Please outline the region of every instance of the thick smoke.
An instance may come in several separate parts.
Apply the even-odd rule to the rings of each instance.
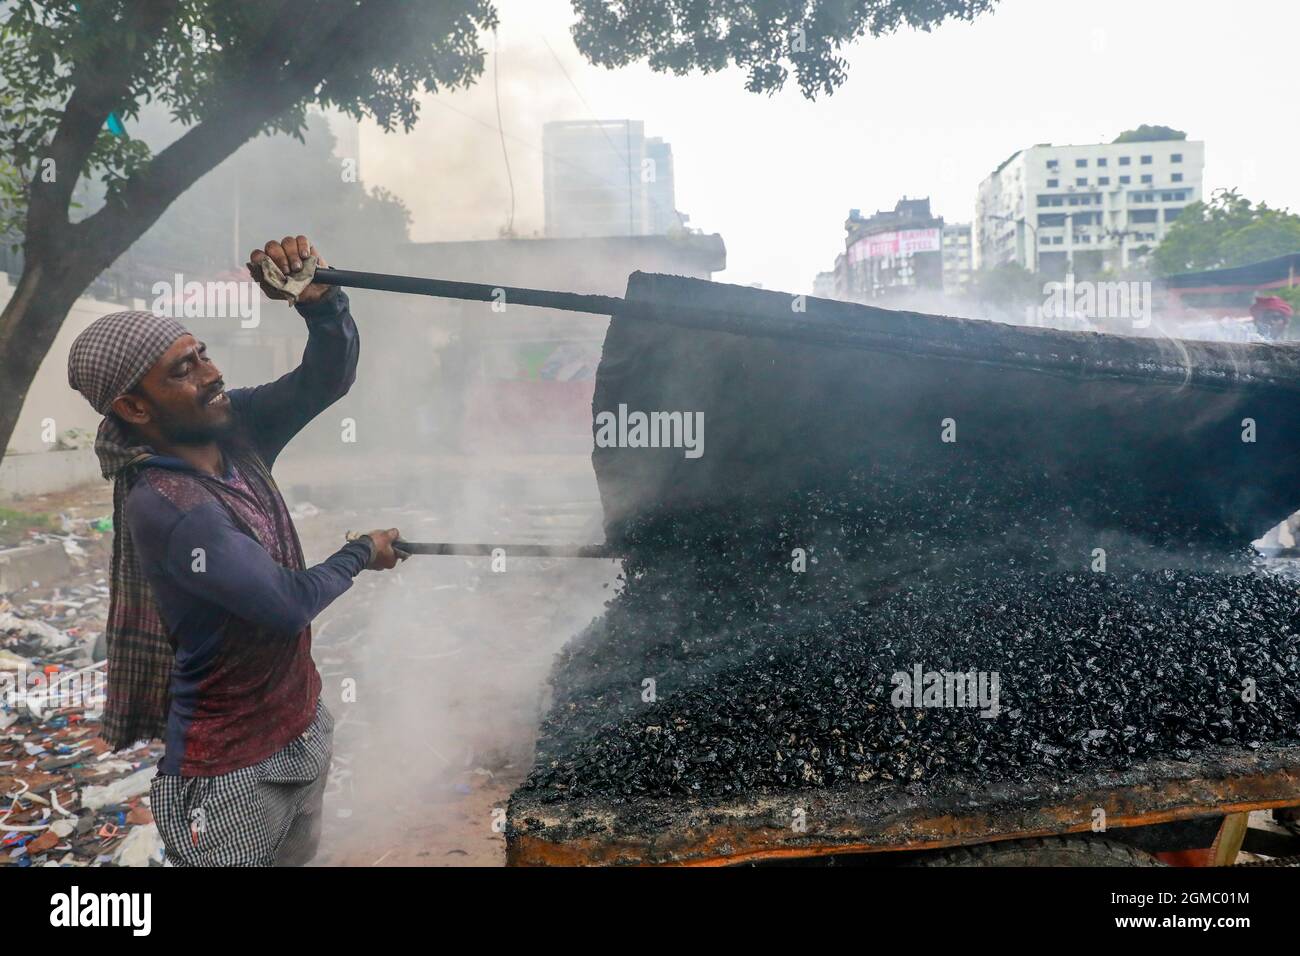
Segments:
[[[337,718],[335,762],[327,803],[322,862],[435,864],[500,862],[500,809],[531,766],[536,725],[548,706],[545,678],[556,652],[595,618],[618,587],[618,562],[520,559],[507,555],[503,571],[486,558],[415,557],[394,573],[367,573],[316,621],[315,651],[327,705]],[[140,278],[170,280],[175,266],[201,278],[238,270],[248,249],[289,232],[306,231],[336,266],[620,294],[629,270],[654,267],[612,250],[558,251],[518,267],[508,247],[486,247],[461,258],[414,243],[537,237],[542,228],[541,129],[546,119],[591,119],[544,46],[502,44],[499,84],[494,88],[493,65],[472,89],[426,102],[414,133],[393,135],[335,123],[332,143],[317,118],[306,143],[255,141],[208,177],[167,215],[129,257]],[[542,439],[518,421],[474,412],[506,380],[489,365],[519,357],[515,343],[601,339],[605,322],[523,310],[501,316],[488,307],[370,293],[351,294],[362,337],[362,364],[354,391],[311,425],[282,455],[275,473],[295,513],[309,563],[331,554],[347,531],[396,526],[411,540],[485,542],[590,542],[602,540],[600,501],[590,463],[590,423],[577,418]],[[209,347],[233,385],[263,382],[295,365],[304,340],[300,320],[289,310],[264,302],[262,324],[253,331],[214,328]],[[274,164],[277,181],[296,167],[301,156],[329,154],[337,177],[321,185],[319,197],[352,196],[372,182],[386,182],[411,214],[409,229],[388,203],[368,213],[344,204],[325,217],[319,203],[282,186],[257,191],[257,167]],[[892,307],[1022,324],[1024,310],[1006,304],[917,297]],[[497,91],[511,173],[507,175],[497,117]],[[342,176],[348,160],[360,175],[359,185]],[[157,129],[160,143],[179,131]],[[556,48],[567,67],[573,52]],[[170,261],[180,247],[186,261]]]
[[[597,615],[617,586],[617,561],[516,559],[507,552],[503,571],[486,558],[414,557],[395,573],[367,572],[316,621],[314,646],[326,704],[336,717],[335,755],[320,862],[425,864],[500,863],[503,838],[498,811],[529,768],[552,655]],[[309,565],[335,551],[347,531],[397,526],[409,540],[502,543],[601,541],[600,505],[590,464],[589,376],[607,320],[516,308],[356,291],[349,293],[362,340],[360,370],[351,393],[312,422],[281,455],[274,473],[295,515]],[[250,142],[183,196],[117,267],[147,304],[153,282],[237,277],[249,250],[288,233],[307,233],[333,266],[620,295],[630,271],[659,265],[597,241],[577,250],[532,242],[543,229],[541,128],[548,119],[591,119],[543,43],[501,44],[499,98],[510,176],[503,155],[489,35],[487,71],[471,89],[423,101],[420,122],[411,134],[390,134],[334,116],[313,115],[303,145],[283,136]],[[262,301],[260,323],[249,329],[227,320],[190,320],[233,387],[266,382],[296,365],[306,338],[300,318],[281,304]],[[148,113],[133,132],[158,149],[181,132],[161,114]],[[573,380],[557,382],[546,358],[567,347]],[[392,197],[374,195],[377,182],[391,186]]]

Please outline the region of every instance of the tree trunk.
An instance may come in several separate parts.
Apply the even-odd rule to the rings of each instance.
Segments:
[[[7,448],[32,383],[68,312],[94,276],[85,274],[89,270],[73,268],[49,269],[39,260],[27,259],[13,296],[0,314],[0,390],[3,396],[0,406],[0,461]]]
[[[65,317],[89,284],[124,253],[191,184],[237,150],[274,117],[310,98],[352,40],[375,26],[377,10],[370,5],[332,7],[332,16],[313,22],[313,40],[293,57],[293,31],[271,29],[249,70],[226,81],[211,113],[159,153],[96,213],[75,224],[68,222],[68,205],[77,176],[61,176],[49,184],[38,178],[32,184],[27,220],[24,270],[12,299],[0,315],[0,458],[1,462],[32,383]],[[87,69],[85,81],[75,88],[49,151],[59,168],[81,171],[111,103],[114,85],[127,86],[119,51],[105,52],[105,62]],[[141,36],[149,40],[167,23],[177,4],[136,4],[142,19]],[[283,73],[279,65],[287,59],[297,60],[294,69]]]
[[[67,223],[65,207],[47,208],[34,191],[24,249],[24,269],[13,297],[0,315],[0,457],[2,461],[31,384],[66,315],[91,282],[129,248],[191,184],[254,136],[260,125],[304,95],[313,80],[303,80],[300,89],[284,83],[257,101],[257,108],[243,108],[239,99],[195,126],[153,158],[147,168],[127,184],[121,195],[78,224]]]

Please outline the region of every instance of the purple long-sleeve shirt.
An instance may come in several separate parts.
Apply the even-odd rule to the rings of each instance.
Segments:
[[[282,748],[311,723],[322,684],[311,657],[311,620],[347,588],[372,557],[369,541],[351,542],[314,567],[301,569],[296,536],[279,492],[239,466],[237,455],[225,454],[226,473],[219,477],[203,475],[179,459],[155,455],[146,462],[124,505],[127,524],[176,651],[164,757],[159,766],[162,773],[210,776],[249,766]],[[318,304],[298,308],[308,322],[309,338],[300,366],[271,384],[228,392],[238,434],[269,468],[288,441],[315,416],[346,393],[354,381],[359,349],[358,333],[341,289]]]

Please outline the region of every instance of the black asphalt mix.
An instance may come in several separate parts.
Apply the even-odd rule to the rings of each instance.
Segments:
[[[623,530],[629,547],[624,586],[602,616],[564,648],[552,674],[553,704],[542,726],[534,770],[524,787],[542,797],[722,796],[758,790],[822,787],[876,780],[928,781],[949,773],[986,779],[1023,779],[1041,770],[1122,767],[1155,755],[1184,759],[1210,743],[1245,748],[1300,737],[1300,591],[1292,581],[1263,569],[1248,552],[1129,554],[1119,532],[1068,533],[1046,508],[1042,525],[971,528],[932,516],[959,514],[957,501],[930,503],[932,515],[872,515],[841,492],[803,494],[772,518],[769,510],[647,516]],[[934,696],[922,707],[905,687],[914,675],[964,674],[987,693],[964,701]],[[792,552],[803,544],[808,562],[803,572],[792,570]],[[1090,541],[1111,544],[1103,571]]]

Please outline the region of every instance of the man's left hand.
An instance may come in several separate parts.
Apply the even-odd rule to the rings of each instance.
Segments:
[[[286,236],[282,241],[272,240],[266,243],[263,249],[252,250],[247,266],[251,277],[258,282],[265,294],[270,298],[284,300],[290,298],[287,294],[268,285],[263,279],[261,263],[266,259],[271,259],[280,270],[287,275],[300,269],[304,259],[309,255],[317,257],[317,267],[328,267],[321,255],[304,235]],[[297,297],[297,304],[308,305],[319,301],[335,287],[326,284],[311,283]]]

